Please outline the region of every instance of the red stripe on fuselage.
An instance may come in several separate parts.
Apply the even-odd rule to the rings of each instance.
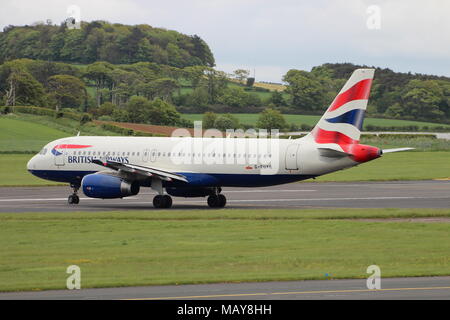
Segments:
[[[92,147],[92,145],[85,145],[67,144],[62,144],[54,147],[56,149],[76,149]]]
[[[372,82],[372,79],[367,79],[357,82],[355,85],[338,95],[336,97],[326,112],[330,112],[337,109],[348,102],[355,100],[361,100],[369,98],[370,90]]]

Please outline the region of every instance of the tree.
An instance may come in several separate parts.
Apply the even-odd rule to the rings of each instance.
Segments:
[[[443,90],[435,80],[428,80],[424,81],[418,80],[411,80],[405,88],[402,97],[402,103],[404,110],[404,116],[412,116],[410,117],[433,120],[438,120],[445,114],[439,108],[440,104],[444,99]]]
[[[215,113],[211,112],[205,112],[203,115],[202,121],[202,125],[203,129],[207,129],[214,128],[214,124],[216,119],[217,119],[217,115]]]
[[[230,114],[227,114],[223,115],[218,115],[214,122],[214,128],[219,129],[217,130],[225,131],[228,129],[237,129],[239,125],[239,120],[235,117]]]
[[[236,79],[238,79],[241,83],[245,83],[245,81],[249,76],[251,71],[242,69],[238,69],[233,72],[233,73]]]
[[[197,88],[200,84],[201,81],[204,76],[204,73],[206,68],[203,66],[191,66],[183,68],[183,75],[186,79],[190,81],[193,88]]]
[[[283,95],[281,92],[277,91],[273,91],[271,94],[270,99],[269,97],[268,102],[272,104],[277,107],[285,106],[286,105],[286,101],[284,100]]]
[[[151,105],[148,99],[144,97],[138,96],[132,96],[126,105],[125,108],[128,114],[129,121],[135,123],[150,123],[150,113]]]
[[[54,99],[56,103],[55,107],[57,111],[63,107],[76,108],[80,107],[84,103],[86,96],[86,89],[84,83],[79,79],[75,77],[68,75],[56,75],[49,78],[48,80],[49,96]]]
[[[286,90],[291,96],[291,102],[293,107],[299,109],[306,111],[312,111],[321,110],[327,102],[326,100],[327,94],[326,90],[314,76],[305,71],[295,70],[292,69],[287,72],[283,79],[288,85]]]
[[[128,117],[130,122],[139,123],[146,123],[158,125],[177,125],[182,123],[181,115],[177,112],[174,106],[160,99],[156,99],[151,102],[144,97],[138,96],[132,96],[126,106],[125,110],[127,111]]]
[[[182,123],[181,115],[177,111],[175,107],[167,102],[162,100],[158,98],[150,103],[151,108],[149,116],[150,116],[150,123],[160,125],[166,125],[170,126],[171,125],[176,126]]]
[[[19,104],[43,106],[45,102],[45,96],[44,87],[28,71],[27,66],[34,61],[27,59],[21,59],[19,60],[14,60],[6,62],[0,66],[0,93],[4,93],[5,104],[13,106]]]
[[[186,101],[186,105],[196,108],[203,108],[207,106],[208,102],[208,93],[205,88],[201,87],[197,88],[196,88],[187,96]]]
[[[114,66],[108,63],[104,62],[96,62],[91,64],[86,68],[86,72],[84,73],[84,77],[94,82],[96,90],[96,99],[97,107],[99,107],[101,103],[101,95],[99,94],[99,90],[110,86],[112,82],[111,73],[114,68]]]
[[[274,130],[275,129],[282,130],[287,127],[287,124],[282,114],[277,110],[276,110],[268,108],[259,114],[259,116],[257,122],[257,127],[262,129],[266,129],[270,131]]]
[[[4,28],[4,32],[0,32],[0,62],[12,59],[24,58],[83,63],[92,63],[99,60],[107,61],[111,63],[120,64],[132,63],[140,61],[148,61],[180,67],[199,65],[214,67],[214,58],[207,44],[198,35],[190,36],[175,31],[152,27],[148,25],[132,25],[112,24],[105,21],[93,21],[89,23],[81,21],[81,29],[69,30],[64,22],[59,26],[46,25],[24,26],[9,26]]]
[[[212,68],[206,68],[205,73],[207,81],[206,86],[208,91],[209,103],[214,104],[216,103],[219,96],[220,96],[227,86],[227,78],[225,73],[221,71],[218,71]]]

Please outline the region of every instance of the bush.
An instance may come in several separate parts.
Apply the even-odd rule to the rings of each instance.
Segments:
[[[0,114],[6,114],[11,113],[11,107],[7,106],[3,106],[5,107],[0,107]]]
[[[148,133],[131,129],[119,127],[119,126],[109,123],[104,123],[100,126],[105,130],[106,130],[117,133],[121,135],[128,136],[164,136],[164,135]]]
[[[113,120],[111,116],[103,115],[104,116],[100,116],[98,119],[98,120],[103,121],[113,121]]]
[[[92,119],[90,115],[85,113],[83,114],[82,115],[80,120],[80,124],[82,125],[91,121],[92,121]]]
[[[15,106],[13,107],[9,107],[15,112],[24,113],[37,115],[46,116],[50,116],[55,117],[56,115],[56,111],[52,109],[45,108],[32,106]]]

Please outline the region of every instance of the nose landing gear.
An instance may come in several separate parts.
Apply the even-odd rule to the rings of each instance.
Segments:
[[[68,204],[78,204],[80,200],[78,195],[77,194],[78,191],[80,186],[75,185],[71,184],[71,188],[73,189],[73,194],[68,197]]]

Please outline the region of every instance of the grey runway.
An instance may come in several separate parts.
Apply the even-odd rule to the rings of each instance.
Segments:
[[[450,208],[450,181],[397,181],[395,182],[378,182],[318,183],[314,182],[298,183],[260,188],[224,188],[223,192],[227,197],[227,208],[243,209],[274,208],[321,208],[325,207],[348,208]],[[71,192],[70,187],[2,187],[0,191],[0,212],[48,212],[71,211],[145,210],[155,210],[152,205],[152,199],[155,194],[150,188],[143,188],[139,195],[122,199],[105,200],[87,198],[80,192],[80,205],[67,205],[67,197]],[[209,209],[206,203],[206,198],[173,198],[173,209]]]
[[[367,289],[366,279],[293,281],[273,282],[239,283],[235,284],[228,283],[193,285],[180,285],[112,288],[72,290],[56,290],[37,292],[26,292],[0,293],[0,300],[15,299],[56,299],[60,300],[73,299],[81,300],[108,299],[155,300],[249,300],[303,300],[320,299],[335,300],[356,299],[360,300],[367,299],[380,299],[387,300],[393,299],[450,300],[450,277],[419,277],[415,278],[381,278],[381,289]]]

